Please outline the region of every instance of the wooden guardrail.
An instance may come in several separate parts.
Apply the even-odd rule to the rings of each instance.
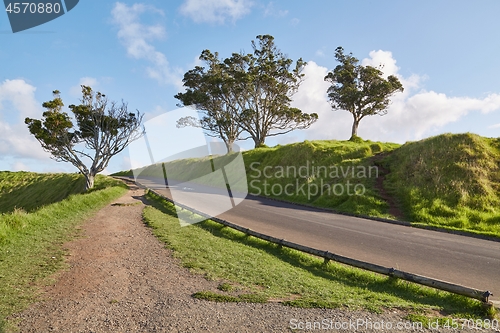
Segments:
[[[271,242],[323,258],[327,261],[331,260],[351,266],[367,270],[381,274],[398,278],[442,290],[465,296],[479,300],[486,303],[488,302],[488,297],[493,295],[488,291],[482,291],[477,289],[466,287],[435,279],[382,266],[338,255],[328,251],[324,251],[305,246],[285,240],[259,233],[255,231],[232,223],[216,217],[207,217],[207,218],[252,236]],[[194,211],[184,206],[183,208]],[[196,214],[200,214],[198,211]]]
[[[156,191],[148,188],[140,183],[136,182],[136,184],[148,190],[158,196],[176,205],[206,218],[217,222],[226,226],[242,232],[248,235],[258,238],[306,253],[324,258],[326,263],[330,260],[366,270],[412,282],[422,285],[472,298],[479,300],[489,305],[488,298],[493,295],[490,291],[484,291],[473,288],[463,286],[440,280],[398,270],[342,256],[326,251],[320,250],[305,246],[272,236],[266,235],[219,218],[210,216],[191,207],[176,202]]]

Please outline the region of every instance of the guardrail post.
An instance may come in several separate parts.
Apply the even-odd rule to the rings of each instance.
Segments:
[[[328,257],[329,251],[325,251],[324,254],[324,258],[323,265],[326,266],[327,266],[330,261],[330,258]]]
[[[489,297],[494,295],[489,291],[485,291],[482,296],[483,296],[483,300],[481,300],[485,303],[489,303]]]
[[[284,239],[280,239],[278,243],[278,249],[282,249],[283,247],[283,243]]]

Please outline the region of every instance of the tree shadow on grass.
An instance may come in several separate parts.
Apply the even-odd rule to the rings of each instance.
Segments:
[[[40,174],[37,178],[27,174],[27,177],[32,177],[27,184],[17,187],[6,193],[0,193],[0,214],[5,213],[11,213],[20,209],[28,213],[35,211],[42,207],[64,200],[71,195],[84,193],[85,185],[85,179],[83,175],[75,174],[56,174],[49,176]],[[118,186],[127,187],[124,183],[112,178],[99,175],[96,178],[94,187],[85,193],[89,193],[107,188],[113,186]]]
[[[306,271],[318,277],[334,282],[355,288],[365,289],[369,291],[390,296],[394,296],[403,300],[425,306],[442,308],[442,314],[466,314],[478,316],[485,316],[485,311],[480,302],[458,295],[422,286],[405,281],[354,268],[338,263],[330,263],[325,265],[322,258],[318,258],[308,254],[259,239],[234,230],[216,222],[208,220],[190,226],[203,229],[215,237],[227,239],[267,253],[295,267]],[[178,218],[174,206],[164,201],[148,200],[148,204],[166,214]],[[338,307],[342,305],[335,302],[330,305],[326,299],[318,302],[310,301],[303,302],[299,299],[287,304],[303,307]],[[374,298],[370,295],[362,296],[367,301]]]
[[[83,176],[74,179],[75,175],[65,175],[57,177],[42,177],[35,178],[27,184],[13,189],[9,192],[0,194],[0,200],[2,204],[0,207],[0,213],[10,213],[16,209],[21,209],[29,213],[34,211],[42,207],[62,200],[72,194],[82,193],[85,183]],[[71,176],[73,179],[69,179]]]

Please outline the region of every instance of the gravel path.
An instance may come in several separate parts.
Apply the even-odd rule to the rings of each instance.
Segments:
[[[388,323],[394,326],[393,331],[417,331],[442,332],[446,330],[433,330],[395,329],[405,313],[389,312],[379,315],[363,312],[351,312],[343,310],[309,309],[300,309],[283,306],[277,303],[259,304],[233,303],[218,303],[192,299],[191,294],[203,290],[215,290],[220,282],[207,280],[201,276],[192,274],[180,265],[142,222],[143,191],[133,185],[127,195],[101,210],[83,226],[85,236],[65,244],[71,254],[68,260],[69,268],[58,275],[56,284],[45,289],[44,299],[14,317],[20,321],[20,332],[283,332],[300,331],[315,322],[322,322],[322,329],[304,331],[386,332]],[[359,320],[365,320],[365,325],[356,326]],[[383,323],[385,330],[377,329]]]

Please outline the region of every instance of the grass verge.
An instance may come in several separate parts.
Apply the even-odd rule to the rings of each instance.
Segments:
[[[400,308],[416,314],[438,311],[445,315],[463,318],[477,318],[487,315],[480,302],[456,295],[335,263],[324,264],[322,259],[252,237],[209,220],[187,227],[180,227],[174,206],[149,192],[148,197],[153,204],[144,210],[144,221],[152,228],[155,235],[174,251],[174,256],[179,258],[184,266],[210,279],[227,281],[219,286],[220,293],[201,291],[195,297],[217,301],[243,301],[232,289],[236,288],[247,297],[252,297],[259,300],[274,300],[287,305],[300,307],[341,308],[379,312],[389,308]]]
[[[126,192],[126,186],[121,182],[105,177],[98,177],[96,185],[98,189],[82,194],[73,194],[61,201],[46,205],[39,209],[28,212],[22,211],[0,214],[0,226],[4,232],[4,237],[0,239],[0,331],[15,330],[15,323],[7,322],[5,318],[14,313],[21,311],[37,299],[40,287],[53,282],[51,276],[64,266],[64,257],[66,253],[61,245],[79,233],[76,227],[97,210],[103,207]]]

